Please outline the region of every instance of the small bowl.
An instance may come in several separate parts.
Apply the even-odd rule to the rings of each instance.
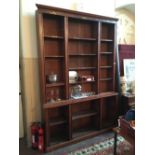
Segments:
[[[53,82],[57,82],[57,74],[51,74],[53,75],[48,75],[47,78],[48,82],[52,83]]]

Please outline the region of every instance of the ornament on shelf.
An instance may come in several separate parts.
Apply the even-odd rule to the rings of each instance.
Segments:
[[[126,94],[127,87],[126,82],[126,78],[123,76],[120,77],[121,87],[121,92],[122,94]]]

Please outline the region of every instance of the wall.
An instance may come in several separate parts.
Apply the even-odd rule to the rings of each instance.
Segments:
[[[115,7],[118,8],[128,5],[134,4],[135,6],[135,0],[115,0]]]
[[[22,81],[21,86],[22,91],[23,95],[23,104],[25,125],[25,134],[27,138],[27,141],[29,146],[31,145],[30,128],[31,123],[35,121],[40,121],[41,119],[41,112],[40,93],[39,80],[38,59],[38,55],[37,44],[36,31],[35,12],[36,8],[35,4],[37,3],[55,6],[65,8],[77,10],[91,13],[100,14],[106,16],[110,16],[114,17],[114,0],[108,0],[110,1],[102,0],[97,0],[93,1],[87,0],[83,1],[83,0],[32,0],[20,0],[20,52],[21,74]],[[95,10],[94,8],[95,5]]]
[[[119,19],[118,24],[118,43],[121,44],[135,44],[135,15],[131,12],[126,9],[122,8],[118,9],[116,9],[116,17]]]

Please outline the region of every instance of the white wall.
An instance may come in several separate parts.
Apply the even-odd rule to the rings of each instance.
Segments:
[[[135,4],[135,0],[115,0],[115,7],[118,8],[128,5]]]
[[[117,39],[118,39],[117,43],[120,44],[133,44],[134,46],[135,42],[135,15],[131,12],[128,10],[124,8],[119,8],[121,9],[117,9],[116,12],[116,16],[119,20],[117,26],[118,24],[118,32]]]

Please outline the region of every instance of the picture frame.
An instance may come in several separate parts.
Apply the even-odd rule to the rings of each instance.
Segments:
[[[124,59],[123,61],[124,71],[124,75],[127,81],[135,81],[135,59]]]

